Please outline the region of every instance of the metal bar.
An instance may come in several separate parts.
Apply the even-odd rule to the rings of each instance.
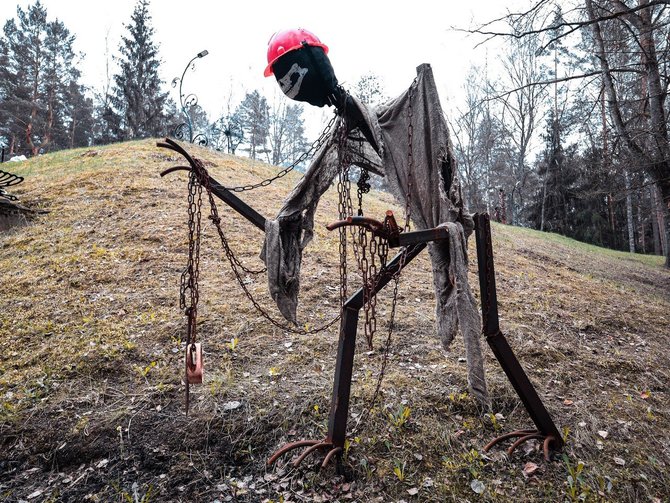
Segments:
[[[208,181],[200,180],[203,185],[208,182],[213,194],[223,201],[258,228],[264,232],[266,220],[263,216],[227,189],[212,177],[208,175]],[[195,161],[181,145],[167,137],[164,142],[158,142],[157,146],[173,150],[181,154],[189,163],[195,169]],[[179,166],[177,167],[169,168],[160,174],[163,176],[177,170],[188,170],[188,168]]]
[[[264,232],[265,230],[266,218],[239,198],[210,176],[209,179],[211,189],[213,194],[223,201],[258,228]]]
[[[344,304],[341,322],[330,414],[329,418],[327,440],[332,441],[334,447],[343,448],[346,437],[346,431],[351,385],[359,312],[364,304],[364,288],[360,288]],[[371,295],[376,295],[388,282],[426,247],[426,242],[414,245],[397,254],[380,274]]]
[[[375,282],[375,287],[370,295],[376,295],[380,290],[384,288],[396,273],[401,270],[423,250],[428,245],[424,242],[415,244],[398,253],[379,273],[378,278]],[[364,306],[364,287],[360,287],[345,303],[343,307],[347,308],[360,309]]]
[[[483,327],[486,340],[537,428],[543,434],[553,438],[554,447],[559,450],[563,444],[563,440],[550,415],[501,331],[500,330],[497,303],[490,223],[490,218],[488,214],[475,214],[475,225],[480,286],[480,294],[482,305]]]
[[[390,247],[406,246],[418,243],[424,243],[428,241],[435,241],[448,238],[448,230],[444,227],[437,227],[429,229],[402,233],[399,234],[397,243],[388,242]]]

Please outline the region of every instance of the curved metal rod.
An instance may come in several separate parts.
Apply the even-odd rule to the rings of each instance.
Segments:
[[[312,446],[320,443],[323,441],[311,440],[303,440],[290,443],[285,445],[274,453],[267,461],[267,465],[271,465],[280,457],[291,450],[302,447],[308,446]]]
[[[516,437],[520,437],[525,436],[531,434],[538,433],[538,430],[518,430],[500,436],[494,439],[486,445],[483,449],[484,452],[486,452],[494,446],[499,443],[507,439]]]
[[[293,462],[293,466],[295,467],[299,466],[306,457],[311,453],[319,449],[324,448],[332,448],[333,445],[332,442],[327,441],[323,441],[319,443],[312,446],[308,448]]]
[[[384,225],[383,223],[369,217],[359,216],[351,216],[346,219],[334,222],[325,227],[330,231],[331,231],[344,226],[360,226],[376,233],[382,233],[384,229]]]
[[[321,468],[325,468],[333,456],[341,452],[342,452],[342,447],[335,447],[329,451],[321,465]]]
[[[164,142],[158,142],[157,145],[158,147],[167,148],[177,152],[181,154],[188,161],[191,166],[195,167],[195,161],[190,155],[183,147],[173,140],[169,138],[165,138]]]
[[[550,435],[545,438],[545,439],[543,443],[543,450],[545,459],[548,463],[551,460],[550,455],[550,449],[549,451],[550,444],[554,443],[558,443],[556,438],[554,436]]]
[[[507,451],[508,455],[511,456],[514,450],[522,444],[530,440],[535,439],[541,439],[545,438],[545,435],[539,432],[535,432],[537,433],[532,433],[521,437],[512,444]]]
[[[186,171],[190,171],[193,169],[192,168],[185,166],[177,166],[169,168],[168,168],[161,172],[159,176],[163,177],[173,172],[182,170]]]

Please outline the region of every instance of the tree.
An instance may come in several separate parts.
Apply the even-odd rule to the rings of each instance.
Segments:
[[[555,83],[599,77],[602,91],[591,103],[591,110],[598,108],[602,95],[612,132],[610,139],[608,126],[603,129],[603,148],[599,150],[605,161],[598,164],[606,170],[622,169],[616,174],[626,180],[626,173],[639,182],[642,172],[655,184],[661,195],[662,218],[654,220],[663,222],[663,233],[667,242],[670,235],[670,138],[668,130],[668,92],[670,78],[665,70],[670,64],[670,40],[667,27],[670,23],[670,13],[667,0],[584,0],[581,7],[569,11],[570,15],[558,19],[550,14],[561,4],[556,0],[536,0],[525,12],[510,14],[504,18],[513,29],[504,31],[496,31],[492,22],[471,31],[491,37],[508,36],[512,40],[545,38],[539,49],[545,49],[558,40],[564,40],[579,32],[585,38],[589,38],[590,59],[579,74],[538,78],[515,89],[542,88]],[[642,189],[631,184],[623,193],[630,195],[626,233],[633,242],[634,210],[638,211],[637,223],[646,219],[638,214],[641,210],[651,211],[653,204],[633,206],[633,197]],[[614,227],[614,207],[609,204],[609,224]],[[666,267],[670,267],[670,250],[665,248]],[[611,201],[615,199],[609,192],[606,197]]]
[[[381,77],[376,74],[370,72],[361,76],[354,86],[352,92],[352,94],[362,102],[369,105],[376,106],[388,100],[384,89],[384,85]]]
[[[290,163],[302,153],[307,150],[308,146],[305,136],[304,120],[302,117],[303,109],[301,104],[291,104],[283,97],[279,99],[278,104],[274,106],[270,114],[269,133],[269,141],[272,152],[271,163],[278,166],[284,164]]]
[[[119,66],[119,72],[113,76],[114,83],[110,104],[102,114],[108,125],[108,129],[120,140],[165,135],[166,118],[164,111],[168,94],[162,91],[163,82],[160,78],[158,72],[160,64],[157,47],[152,38],[154,33],[149,12],[149,0],[138,0],[132,15],[130,24],[126,25],[128,35],[123,37],[119,49],[121,57],[115,58]]]
[[[241,123],[248,145],[249,157],[256,160],[258,155],[267,151],[266,145],[267,145],[269,133],[269,106],[265,97],[261,96],[257,89],[252,92],[248,92],[236,111],[241,119]]]
[[[74,37],[61,21],[48,21],[46,9],[38,1],[25,11],[18,7],[17,12],[18,25],[14,18],[6,22],[0,42],[0,116],[4,125],[1,132],[8,140],[10,153],[22,153],[33,155],[50,150],[88,144],[91,138],[85,134],[78,134],[76,143],[67,133],[73,122],[73,115],[86,116],[91,113],[91,103],[82,98],[85,89],[78,83],[80,74],[76,67],[76,59],[73,49]]]
[[[670,138],[667,127],[668,115],[666,104],[668,93],[668,80],[666,76],[662,76],[657,41],[658,31],[663,35],[662,26],[668,22],[667,14],[650,4],[649,0],[639,0],[637,10],[618,0],[607,3],[607,10],[602,6],[595,6],[592,0],[585,0],[586,12],[592,28],[596,54],[599,63],[610,114],[618,134],[631,156],[641,160],[643,169],[655,180],[666,205],[665,235],[670,237]],[[629,61],[636,71],[641,92],[641,106],[626,118],[626,111],[613,77],[615,69],[608,54],[604,32],[611,23],[620,23],[624,25],[639,56],[638,62]],[[602,18],[612,11],[620,16],[610,21]],[[666,251],[666,267],[670,268],[670,253]],[[666,37],[662,37],[660,43],[665,43]]]
[[[535,84],[541,81],[544,75],[539,56],[540,43],[538,37],[528,36],[513,39],[507,52],[503,58],[504,76],[512,91],[500,94],[499,100],[502,108],[502,121],[509,137],[515,147],[516,159],[510,166],[511,170],[501,185],[510,198],[511,222],[517,224],[524,205],[524,193],[529,172],[527,160],[533,139],[545,94],[545,86]]]

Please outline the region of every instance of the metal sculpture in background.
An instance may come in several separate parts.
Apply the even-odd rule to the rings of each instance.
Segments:
[[[194,128],[193,121],[191,117],[191,111],[194,110],[198,103],[198,99],[196,95],[192,93],[185,95],[183,91],[183,84],[186,73],[189,69],[194,70],[195,66],[194,60],[208,56],[208,50],[203,50],[190,60],[184,69],[181,77],[175,77],[172,81],[172,87],[179,86],[179,97],[180,109],[185,117],[186,121],[179,124],[174,130],[173,135],[177,139],[206,146],[209,140],[205,133],[199,133],[194,135]]]

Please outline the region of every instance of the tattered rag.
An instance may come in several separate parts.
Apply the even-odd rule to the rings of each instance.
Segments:
[[[361,152],[359,131],[350,131],[344,147],[350,161],[386,178],[391,191],[403,206],[409,201],[411,220],[418,229],[428,229],[442,225],[448,228],[450,238],[428,244],[432,265],[436,300],[437,332],[446,349],[460,330],[464,338],[470,390],[480,403],[488,408],[490,403],[485,380],[480,342],[481,326],[477,307],[467,279],[467,238],[474,228],[472,216],[465,211],[448,131],[430,66],[424,63],[417,68],[417,76],[413,84],[400,96],[374,109],[351,97],[364,123],[373,136],[375,145],[366,144]],[[340,168],[341,143],[337,136],[344,124],[340,116],[329,139],[315,157],[304,176],[286,199],[276,219],[267,221],[265,242],[262,254],[267,266],[269,291],[285,318],[296,323],[300,268],[302,252],[313,236],[314,214],[320,197],[330,187]]]

